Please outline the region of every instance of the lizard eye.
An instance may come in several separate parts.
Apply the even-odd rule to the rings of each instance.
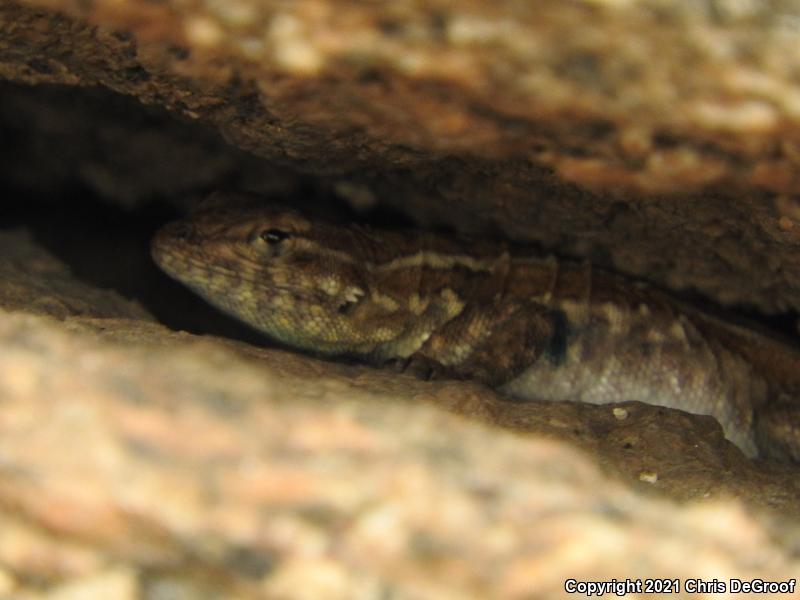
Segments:
[[[273,246],[278,244],[291,236],[288,232],[278,229],[272,228],[262,232],[260,235],[261,239]]]

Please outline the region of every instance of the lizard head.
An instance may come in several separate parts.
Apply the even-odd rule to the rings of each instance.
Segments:
[[[185,219],[168,224],[157,233],[152,243],[152,254],[155,261],[166,273],[186,285],[212,304],[289,346],[325,354],[368,354],[374,346],[393,335],[391,307],[363,301],[371,297],[370,287],[371,275],[367,264],[372,240],[362,231],[321,222],[312,222],[297,211],[244,197],[216,194],[202,204]],[[382,327],[364,326],[363,319],[380,320]]]

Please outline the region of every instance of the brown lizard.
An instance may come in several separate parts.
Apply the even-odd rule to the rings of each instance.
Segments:
[[[749,456],[761,455],[800,463],[800,353],[793,346],[759,331],[719,319],[680,302],[652,287],[578,262],[512,253],[506,244],[452,239],[430,233],[381,231],[359,226],[342,226],[308,218],[293,210],[243,197],[216,194],[184,220],[166,225],[153,239],[152,254],[159,266],[212,304],[291,347],[324,355],[356,357],[373,364],[393,362],[480,381],[518,399],[571,400],[598,404],[634,400],[715,416],[728,438]]]

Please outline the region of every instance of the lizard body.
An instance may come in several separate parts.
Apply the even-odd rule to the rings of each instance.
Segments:
[[[381,231],[311,220],[290,209],[217,194],[186,219],[166,226],[153,238],[152,255],[161,268],[218,307],[291,347],[323,355],[352,356],[374,364],[399,362],[481,381],[519,399],[572,400],[599,404],[635,400],[714,416],[722,425],[726,435],[749,456],[762,455],[800,462],[800,354],[795,348],[758,331],[727,322],[683,304],[652,287],[576,262],[513,253],[506,244],[452,239],[430,233]]]

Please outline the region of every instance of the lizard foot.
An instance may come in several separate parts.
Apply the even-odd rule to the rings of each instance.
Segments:
[[[419,379],[425,380],[446,379],[463,379],[457,373],[433,359],[419,354],[414,354],[407,358],[393,359],[387,362],[385,366],[393,371],[409,374]]]

